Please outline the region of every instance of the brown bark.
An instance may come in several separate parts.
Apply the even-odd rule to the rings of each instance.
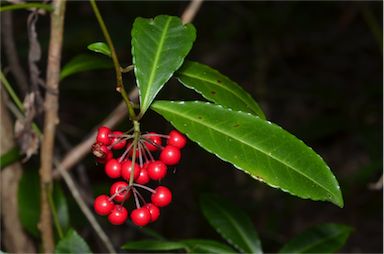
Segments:
[[[1,200],[2,204],[1,209],[1,215],[3,223],[2,233],[4,248],[3,250],[13,253],[17,253],[36,252],[35,248],[32,241],[25,233],[22,228],[22,226],[18,216],[18,211],[17,193],[20,179],[22,175],[22,168],[20,163],[16,162],[1,170]],[[1,154],[16,146],[13,133],[13,124],[8,112],[4,104],[4,100],[0,99],[1,103],[0,108],[0,115],[1,119],[0,123],[1,149]]]
[[[47,88],[44,102],[45,116],[43,138],[41,149],[41,166],[40,170],[41,190],[41,209],[39,229],[41,230],[43,248],[44,252],[51,253],[54,251],[54,244],[50,206],[48,200],[48,195],[50,195],[52,187],[52,171],[53,163],[54,141],[56,126],[59,122],[58,113],[59,78],[64,22],[65,4],[65,0],[55,0],[53,3],[54,10],[51,15],[51,30],[48,57],[48,62],[46,84]]]

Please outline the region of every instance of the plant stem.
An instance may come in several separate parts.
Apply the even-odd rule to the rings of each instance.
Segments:
[[[128,111],[130,117],[132,121],[136,120],[136,115],[133,108],[132,104],[124,87],[121,68],[115,49],[111,38],[107,28],[98,8],[95,0],[90,0],[90,3],[97,19],[104,36],[111,51],[111,56],[114,64],[116,75],[116,79],[117,83],[116,90],[121,93],[122,96],[126,104]]]
[[[129,183],[129,186],[132,186],[134,181],[134,166],[136,162],[136,152],[140,138],[140,124],[137,120],[133,121],[134,125],[134,131],[133,150],[132,160],[131,167]]]
[[[52,178],[53,158],[55,134],[56,126],[59,122],[58,113],[59,102],[58,98],[59,90],[59,83],[60,67],[62,43],[63,39],[64,21],[65,6],[66,2],[65,0],[54,0],[52,4],[54,8],[54,10],[51,15],[51,22],[50,37],[48,55],[48,60],[46,81],[47,91],[45,96],[44,109],[45,109],[44,130],[40,156],[41,160],[41,166],[39,171],[40,175],[41,193],[41,203],[40,226],[40,230],[42,234],[42,243],[44,252],[52,253],[54,250],[54,242],[52,229],[51,210],[49,204],[49,195],[51,195],[52,185]]]
[[[50,4],[38,3],[21,3],[19,4],[14,4],[0,7],[0,12],[7,11],[15,10],[26,9],[34,8],[43,9],[50,12],[54,10]]]
[[[0,80],[4,86],[6,90],[16,105],[19,110],[23,113],[24,113],[24,108],[23,104],[12,87],[9,83],[7,79],[5,77],[2,71],[0,71]],[[43,135],[37,125],[33,122],[32,125],[32,127],[35,133],[39,136]]]

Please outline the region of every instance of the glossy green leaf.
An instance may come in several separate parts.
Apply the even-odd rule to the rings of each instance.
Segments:
[[[181,68],[177,71],[176,76],[181,83],[187,87],[193,89],[202,95],[206,99],[226,107],[228,107],[234,110],[242,111],[255,114],[264,119],[266,118],[262,110],[255,100],[251,96],[251,95],[235,82],[211,67],[195,62],[185,61]]]
[[[38,222],[39,224],[40,208],[40,184],[39,179],[38,170],[33,170],[29,169],[24,171],[19,183],[18,194],[18,198],[19,216],[21,223],[26,231],[36,237],[39,237],[40,233],[37,227]]]
[[[64,238],[59,241],[55,249],[55,253],[92,253],[89,247],[82,237],[74,230],[70,229],[64,237]]]
[[[3,154],[1,155],[0,160],[0,168],[3,169],[9,165],[10,165],[17,161],[21,159],[21,157],[20,150],[16,147],[13,148],[7,151]]]
[[[169,251],[173,250],[184,249],[186,246],[184,244],[177,242],[168,241],[150,240],[142,240],[140,241],[130,241],[124,244],[121,248],[127,250],[131,250],[152,251]]]
[[[339,224],[322,224],[314,227],[305,231],[292,239],[286,244],[283,247],[279,252],[282,253],[334,253],[340,249],[345,243],[352,231],[352,228],[348,226]]]
[[[192,24],[183,25],[180,18],[171,16],[161,15],[152,19],[136,18],[132,30],[132,50],[134,69],[137,83],[140,93],[141,114],[144,114],[157,94],[164,85],[171,77],[176,70],[182,65],[185,57],[190,50],[195,39],[196,35],[195,29]]]
[[[326,200],[342,207],[343,203],[342,195],[336,179],[322,158],[300,140],[280,127],[251,114],[233,110],[209,103],[197,102],[180,102],[158,101],[151,105],[153,109],[174,125],[178,129],[209,152],[213,153],[220,158],[233,164],[238,168],[249,174],[254,178],[264,182],[271,186],[276,187],[302,198],[309,198],[315,200]]]
[[[106,43],[102,42],[96,42],[87,46],[88,49],[95,52],[111,57],[111,51],[109,47]]]
[[[227,245],[216,241],[203,239],[190,239],[181,241],[180,242],[184,244],[185,244],[187,248],[187,252],[192,253],[215,253],[219,254],[226,253],[235,253],[237,252]]]
[[[113,68],[113,64],[111,60],[99,57],[98,56],[88,55],[83,54],[75,57],[66,64],[64,66],[61,71],[60,76],[61,80],[71,75],[81,72],[83,72],[92,70],[105,69]]]
[[[200,199],[200,207],[205,217],[213,228],[227,241],[237,249],[242,252],[251,253],[262,253],[261,244],[255,229],[250,218],[240,209],[235,205],[213,195],[202,195]]]
[[[69,222],[69,213],[67,201],[64,193],[61,187],[60,183],[55,183],[53,193],[53,198],[59,222],[64,233],[68,230],[70,225]]]

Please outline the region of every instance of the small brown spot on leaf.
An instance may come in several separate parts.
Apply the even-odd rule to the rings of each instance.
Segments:
[[[222,81],[221,80],[217,80],[218,83],[222,83]]]
[[[214,95],[216,94],[216,91],[211,91],[211,94]]]
[[[235,128],[240,127],[240,124],[235,124],[233,127]]]
[[[203,118],[200,116],[196,117],[200,120]]]

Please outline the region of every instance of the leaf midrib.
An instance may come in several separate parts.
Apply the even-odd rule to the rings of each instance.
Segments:
[[[228,220],[232,222],[232,224],[240,234],[245,242],[247,243],[250,251],[254,251],[252,247],[250,246],[254,246],[252,244],[246,236],[238,225],[237,226],[236,220],[233,219],[228,212],[224,209],[220,209],[220,206],[215,204],[213,205],[216,205],[225,217],[227,217]],[[222,234],[224,235],[223,232]]]
[[[238,138],[233,137],[231,138],[234,138],[245,145],[255,149],[264,154],[272,158],[290,168],[294,171],[308,179],[314,183],[319,186],[334,197],[334,194],[329,191],[322,185],[311,178],[305,174],[299,171],[295,170],[295,168],[283,161],[269,154],[263,150],[250,144],[243,140]],[[194,122],[200,123],[205,126],[213,129],[220,133],[221,133],[229,137],[232,137],[227,133],[225,132],[206,124],[202,124],[203,121],[198,121],[195,119],[184,115],[179,113],[178,111],[173,111],[169,109],[167,110],[177,115],[181,116],[190,120]],[[179,104],[174,102],[173,102],[175,104]],[[216,107],[218,106],[214,105],[212,105]]]
[[[147,89],[152,84],[156,73],[156,67],[158,64],[162,50],[166,36],[167,31],[168,33],[169,25],[170,23],[172,18],[170,17],[168,17],[164,28],[161,35],[159,43],[157,49],[154,61],[153,62],[150,74],[148,81],[146,85]],[[148,89],[143,100],[143,102],[146,102],[150,93],[148,93]]]
[[[227,86],[222,86],[218,84],[214,81],[210,79],[202,78],[201,76],[197,76],[189,73],[187,72],[182,72],[181,75],[183,75],[187,77],[194,78],[203,81],[207,82],[223,89],[229,92],[234,95],[242,101],[248,109],[249,109],[253,112],[257,114],[259,113],[249,107],[247,101],[244,100],[242,96],[241,96],[233,90],[226,87]],[[232,82],[234,81],[229,81]]]

